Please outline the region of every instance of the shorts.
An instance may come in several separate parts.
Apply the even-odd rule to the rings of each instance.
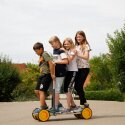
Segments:
[[[45,93],[48,89],[52,80],[51,75],[50,74],[46,74],[42,76],[39,76],[35,90],[45,91]]]
[[[67,72],[64,82],[64,92],[67,93],[68,91],[69,86],[71,89],[74,85],[74,83],[76,75],[76,71],[67,71]]]
[[[56,79],[55,92],[56,93],[60,93],[61,89],[64,79],[64,77],[56,77],[55,81]],[[52,93],[53,89],[53,84],[52,82],[49,88],[50,93]]]

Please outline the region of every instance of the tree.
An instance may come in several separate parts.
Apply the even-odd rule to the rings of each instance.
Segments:
[[[93,57],[90,61],[91,71],[92,72],[91,83],[94,83],[93,87],[94,85],[94,88],[92,89],[98,90],[102,90],[110,87],[110,88],[112,87],[111,82],[112,84],[112,75],[110,69],[110,62],[109,55],[107,54],[103,54],[101,55],[97,57],[98,56]]]
[[[108,34],[108,38],[107,41],[109,49],[110,56],[111,62],[111,66],[112,70],[113,78],[115,81],[115,82],[119,83],[121,91],[124,91],[125,93],[125,23],[124,26],[121,30],[122,31],[118,31],[118,30],[114,32],[114,37],[112,37],[112,36]]]
[[[13,66],[10,60],[5,57],[1,57],[0,55],[0,101],[10,101],[12,99],[12,95],[11,94],[20,81],[20,78],[18,70]]]

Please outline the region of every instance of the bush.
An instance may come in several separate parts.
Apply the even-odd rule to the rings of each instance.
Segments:
[[[115,101],[124,101],[124,97],[122,93],[121,94],[120,90],[116,89],[111,89],[109,90],[95,91],[88,91],[84,92],[86,93],[86,98],[89,100],[100,100]]]
[[[16,87],[13,93],[13,96],[17,102],[17,100],[20,101],[28,100],[32,100],[36,99],[34,92],[35,86],[36,86],[37,78],[39,74],[39,69],[37,65],[33,64],[27,64],[27,67],[25,71],[21,73],[21,80],[20,84]]]
[[[0,57],[0,101],[11,101],[12,97],[12,93],[16,86],[19,84],[20,80],[19,72],[12,64],[10,60],[5,57]]]

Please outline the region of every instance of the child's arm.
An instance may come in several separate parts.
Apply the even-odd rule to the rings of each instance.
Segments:
[[[77,53],[77,56],[86,60],[89,60],[89,51],[86,51],[82,54]]]
[[[88,45],[86,45],[84,51],[84,52],[85,53],[81,54],[78,52],[77,51],[77,56],[86,60],[89,60],[89,56],[90,48]]]
[[[68,55],[68,59],[69,63],[75,58],[77,51],[76,50],[72,50],[71,55]]]
[[[54,62],[50,60],[51,61],[48,61],[50,72],[52,79],[55,79],[55,63]]]
[[[60,54],[61,58],[61,60],[59,60],[53,61],[57,64],[68,64],[69,63],[67,55],[64,51],[63,53]]]
[[[68,64],[69,62],[67,58],[57,61],[54,62],[57,64]]]

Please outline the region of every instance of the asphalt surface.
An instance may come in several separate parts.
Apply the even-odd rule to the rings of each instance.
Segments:
[[[103,125],[125,125],[125,102],[107,101],[94,101],[88,100],[88,102],[90,105],[91,110],[92,108],[93,114],[92,118],[88,120],[80,119],[75,118],[73,114],[67,115],[65,115],[51,116],[49,120],[45,122],[40,122],[32,118],[32,111],[37,107],[39,107],[39,102],[37,101],[19,102],[0,102],[0,125],[43,125],[41,124],[48,125],[56,125],[54,124],[63,125]],[[66,107],[66,100],[61,100],[62,104]],[[47,100],[48,105],[50,106],[51,102],[50,100]],[[75,100],[76,104],[80,104],[78,100]]]

